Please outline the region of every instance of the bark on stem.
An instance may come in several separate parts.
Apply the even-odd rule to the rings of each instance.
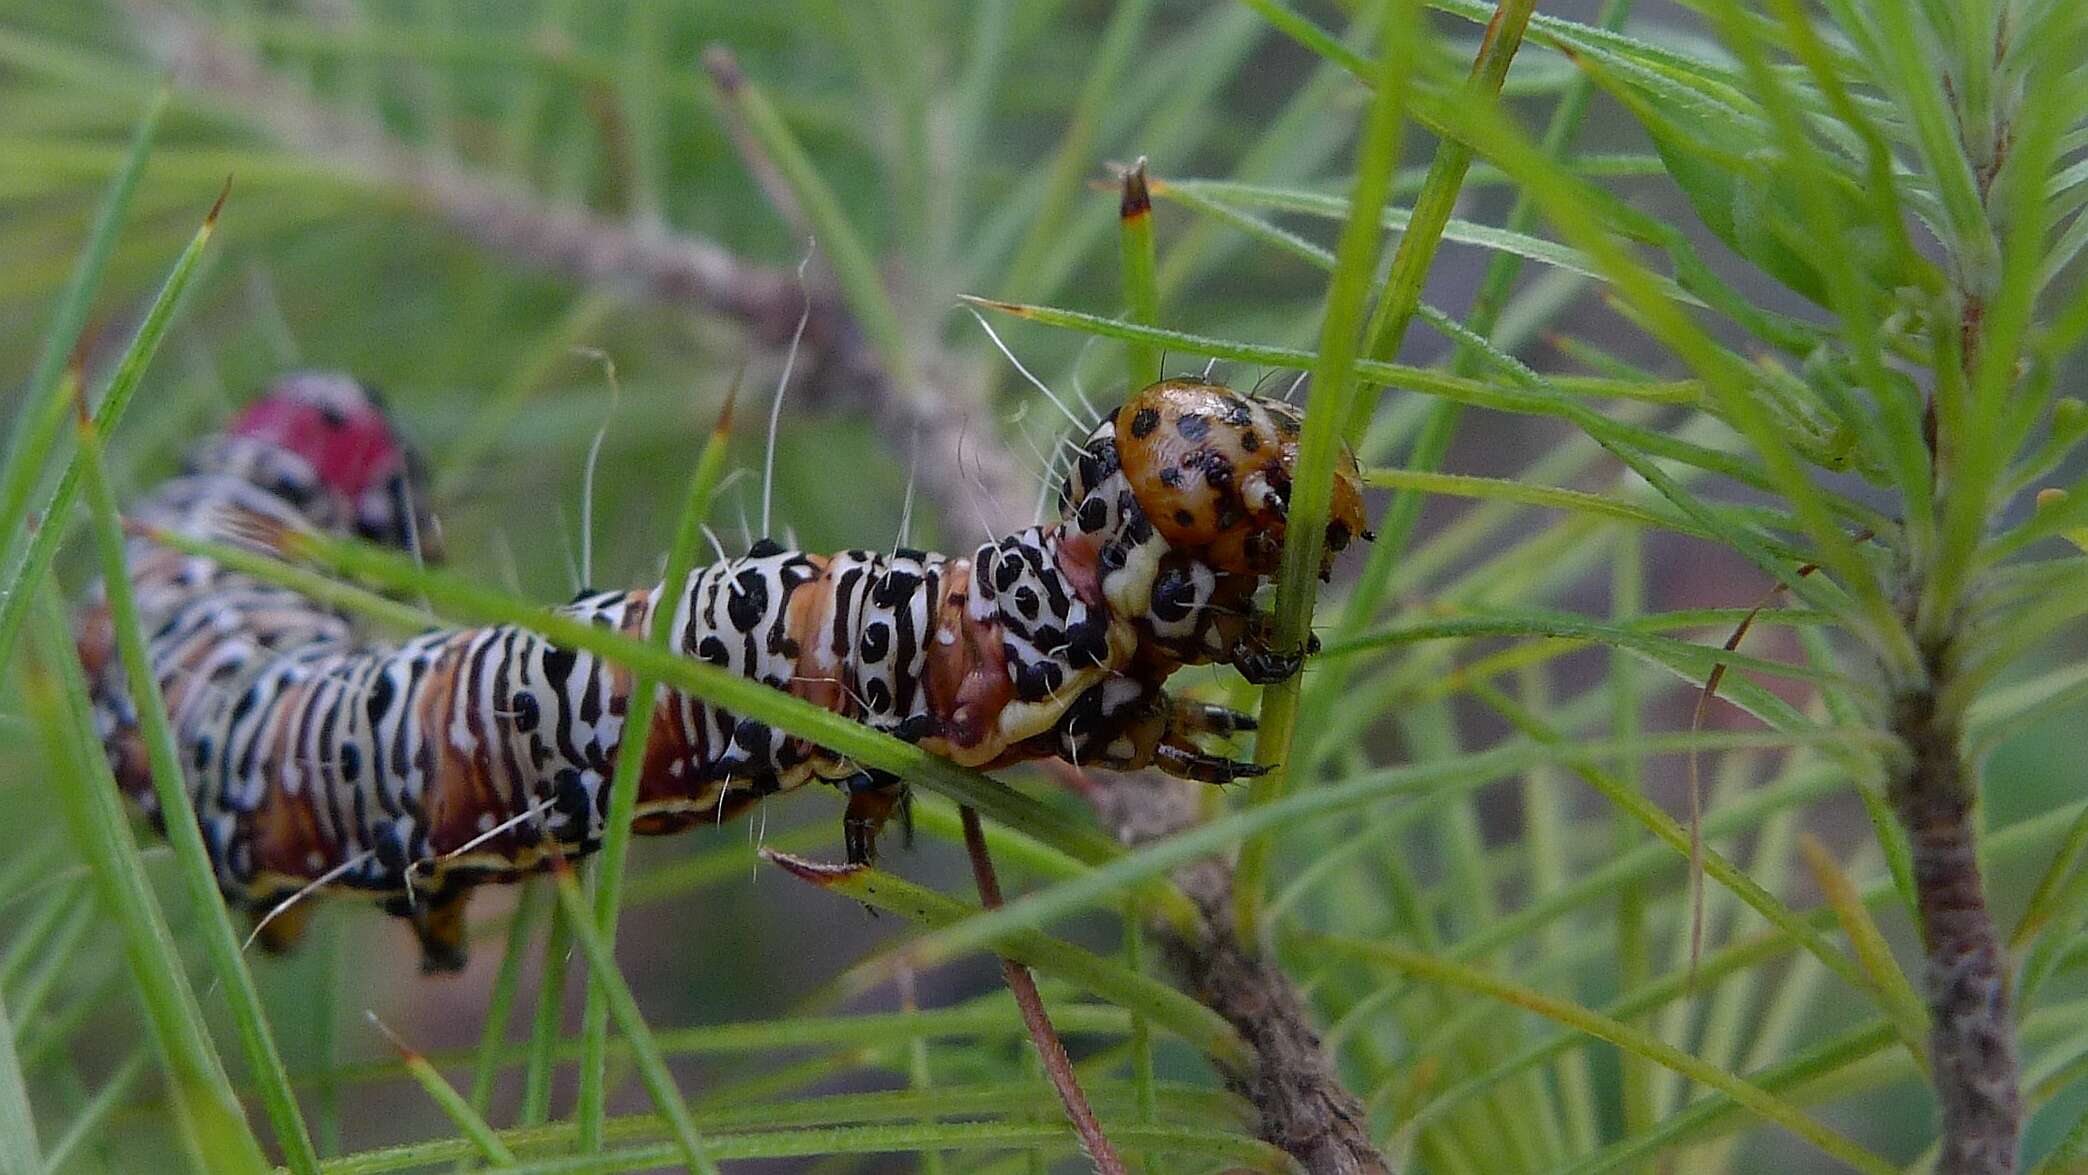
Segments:
[[[1208,859],[1174,872],[1173,880],[1202,910],[1205,926],[1193,942],[1163,924],[1154,924],[1155,936],[1190,992],[1234,1026],[1251,1047],[1252,1065],[1226,1075],[1229,1083],[1259,1111],[1259,1137],[1291,1154],[1313,1175],[1388,1175],[1390,1168],[1372,1141],[1360,1100],[1343,1085],[1320,1041],[1298,989],[1266,955],[1245,949],[1232,934],[1233,868],[1226,860]],[[1199,815],[1194,786],[1134,776],[1079,777],[1077,784],[1091,799],[1102,822],[1125,843],[1135,845],[1165,837],[1197,823]]]
[[[1892,804],[1910,839],[1917,896],[1925,946],[1934,1080],[1944,1120],[1938,1175],[2012,1175],[2017,1169],[2021,1108],[2019,1078],[2004,952],[1985,899],[1976,841],[1977,792],[1973,772],[1965,762],[1958,718],[1937,706],[1950,658],[1947,649],[1931,652],[1928,682],[1897,697],[1891,727],[1906,751],[1901,771],[1892,779]]]

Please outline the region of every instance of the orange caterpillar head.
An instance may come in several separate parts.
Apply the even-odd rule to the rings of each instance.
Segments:
[[[1275,573],[1280,562],[1303,415],[1288,403],[1257,399],[1226,387],[1191,379],[1171,379],[1152,384],[1130,398],[1116,415],[1115,441],[1122,468],[1145,515],[1170,546],[1191,554],[1218,571],[1263,576]],[[1321,576],[1330,571],[1334,557],[1356,537],[1373,538],[1365,528],[1360,471],[1354,455],[1344,446],[1337,462]]]

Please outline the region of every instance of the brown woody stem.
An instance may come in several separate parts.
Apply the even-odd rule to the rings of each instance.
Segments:
[[[1104,1133],[1081,1086],[1062,1043],[1050,1021],[1031,973],[1025,965],[1004,957],[1000,961],[1004,978],[1017,1004],[1047,1074],[1058,1093],[1068,1117],[1096,1169],[1102,1175],[1128,1175],[1127,1169]],[[1004,903],[976,809],[964,805],[960,810],[966,846],[971,859],[983,907],[992,911]]]
[[[1229,1082],[1260,1113],[1259,1137],[1291,1154],[1313,1175],[1386,1175],[1391,1170],[1371,1139],[1362,1103],[1342,1082],[1319,1039],[1300,991],[1266,954],[1246,949],[1232,934],[1234,873],[1230,863],[1210,858],[1176,871],[1172,878],[1203,912],[1205,927],[1196,938],[1185,937],[1175,926],[1155,923],[1154,934],[1191,993],[1230,1022],[1251,1047],[1251,1062],[1226,1076]],[[1077,787],[1092,801],[1102,822],[1126,844],[1138,845],[1178,832],[1199,819],[1195,792],[1168,781],[1114,775],[1077,779]]]
[[[1918,904],[1924,940],[1934,1079],[1944,1124],[1938,1175],[2010,1175],[2017,1170],[2021,1104],[2005,954],[1986,902],[1977,851],[1975,773],[1965,761],[1958,718],[1937,705],[1951,661],[1947,649],[1931,650],[1928,682],[1900,694],[1895,703],[1891,727],[1907,753],[1891,784],[1891,802],[1910,839]]]
[[[902,451],[918,452],[920,489],[951,519],[986,518],[995,529],[1030,515],[1034,487],[1025,483],[1019,462],[997,459],[1001,448],[982,373],[941,352],[923,355],[911,380],[901,381],[883,367],[836,290],[824,282],[801,283],[793,269],[756,263],[703,236],[671,227],[635,225],[578,205],[546,199],[509,176],[477,167],[443,149],[403,142],[374,120],[335,108],[279,73],[191,8],[161,0],[125,0],[143,43],[181,88],[253,124],[290,150],[328,161],[344,172],[404,196],[427,215],[490,252],[576,282],[658,305],[695,310],[734,321],[767,345],[788,343],[809,300],[802,359],[809,370],[807,404],[866,411],[887,440]]]

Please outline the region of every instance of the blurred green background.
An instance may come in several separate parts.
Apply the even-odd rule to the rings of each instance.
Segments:
[[[1241,5],[1085,0],[712,3],[701,0],[222,0],[53,3],[0,1],[0,372],[25,373],[141,110],[168,77],[175,95],[94,307],[84,358],[95,381],[228,175],[221,234],[112,452],[123,491],[149,486],[234,407],[288,367],[341,368],[381,386],[429,459],[448,563],[482,581],[549,602],[591,585],[641,584],[657,575],[683,482],[737,372],[745,368],[731,480],[711,516],[720,543],[737,553],[760,522],[763,416],[786,359],[792,299],[739,315],[712,298],[664,296],[638,259],[709,241],[771,278],[789,279],[806,255],[814,289],[845,265],[764,170],[775,165],[699,61],[722,45],[803,146],[886,286],[915,372],[898,413],[863,369],[891,352],[844,316],[821,313],[799,359],[775,447],[775,527],[815,551],[895,541],[913,464],[933,465],[911,514],[916,544],[961,547],[1009,521],[993,486],[1034,491],[1063,421],[1003,360],[956,298],[966,293],[1119,314],[1115,165],[1146,157],[1156,178],[1214,177],[1343,195],[1365,90]],[[772,804],[749,823],[641,844],[617,956],[655,1030],[896,1009],[893,986],[849,987],[850,967],[908,931],[758,864],[757,841],[838,857],[838,800],[806,792]],[[362,1019],[366,1008],[431,1054],[477,1045],[513,890],[478,900],[474,962],[461,977],[422,979],[404,928],[352,903],[329,903],[302,952],[254,964],[293,1075],[349,1067],[345,1084],[311,1078],[322,1145],[337,1154],[454,1133]],[[0,949],[0,993],[40,993],[25,1039],[59,1026],[31,1081],[39,1110],[62,1122],[140,1039],[113,940],[94,926],[62,828],[47,810],[27,723],[0,704]],[[1478,792],[1457,839],[1431,815],[1376,845],[1426,888],[1407,894],[1368,851],[1300,910],[1337,909],[1355,934],[1405,935],[1411,911],[1437,912],[1451,938],[1478,928],[1452,895],[1473,870],[1505,910],[1547,883],[1527,875],[1528,788],[1548,789],[1575,870],[1609,859],[1612,816],[1563,770]],[[1157,206],[1163,324],[1194,332],[1301,347],[1317,340],[1323,272],[1163,196]],[[1425,505],[1416,542],[1431,562],[1401,586],[1398,614],[1425,617],[1437,591],[1528,547],[1514,598],[1600,614],[1614,603],[1611,536],[1560,545],[1551,516],[1444,499]],[[1588,352],[1670,379],[1682,370],[1584,279],[1532,265],[1518,279],[1498,340],[1536,369],[1602,373]],[[1843,989],[1780,960],[1755,971],[1748,994],[1666,1027],[1684,1042],[1715,1030],[1756,1063],[1794,1055],[1866,1010]],[[1687,231],[1715,268],[1763,306],[1798,314],[1808,309],[1700,229],[1622,108],[1598,95],[1576,145],[1606,188]],[[909,1056],[889,1044],[871,1053],[735,1051],[674,1060],[692,1098],[815,1057],[751,1099],[906,1086]],[[1392,1129],[1413,1025],[1369,1012],[1370,979],[1320,973],[1308,957],[1296,967],[1340,1042],[1342,1064]],[[1986,820],[1997,828],[2049,813],[2081,796],[2078,708],[2018,733],[1992,756]],[[1506,734],[1500,718],[1466,698],[1375,693],[1333,775],[1429,754],[1430,729],[1475,748]],[[1472,411],[1444,468],[1505,478],[1553,468],[1584,487],[1623,483],[1555,421]],[[1900,1162],[1931,1137],[1933,1112],[1909,1067],[1882,1056],[1844,1071],[1827,1120]],[[1644,610],[1746,607],[1768,586],[1742,560],[1712,545],[1661,533],[1643,540]],[[1803,910],[1819,897],[1787,842],[1802,828],[1877,875],[1868,822],[1848,790],[1724,842],[1740,856],[1779,837],[1755,878]],[[1125,382],[1118,344],[997,321],[1013,353],[1054,388],[1113,404]],[[80,1170],[164,1170],[168,1127],[149,1082],[78,1155]],[[1525,940],[1499,969],[1598,1006],[1621,986],[1598,949],[1546,966],[1572,926]],[[1609,655],[1585,648],[1541,668],[1576,730],[1600,732]],[[1787,1135],[1749,1129],[1736,1150],[1685,1151],[1685,1169],[1831,1169]],[[1559,53],[1529,49],[1507,85],[1516,110],[1538,126],[1578,75]],[[1021,1037],[1006,1033],[936,1048],[942,1078],[1028,1076]],[[1495,251],[1451,241],[1429,274],[1425,297],[1456,315],[1466,307]],[[1689,6],[1642,3],[1627,27],[1650,42],[1723,60]],[[2021,909],[2057,839],[2058,825],[1991,867],[2003,926]],[[977,956],[918,977],[918,1004],[939,1008],[997,991],[998,971]],[[961,853],[930,835],[886,862],[914,880],[970,898]],[[1673,861],[1651,882],[1660,969],[1679,965],[1684,882]],[[1478,44],[1478,26],[1438,14],[1418,55],[1430,72],[1461,74]],[[1660,673],[1644,681],[1646,730],[1686,730],[1696,695],[1690,682]],[[1385,396],[1367,457],[1397,466],[1413,436],[1417,397]],[[1587,1073],[1605,1141],[1620,1120],[1614,1053],[1590,1049]],[[1500,224],[1514,195],[1481,167],[1457,209],[1461,219]],[[1683,760],[1666,754],[1640,764],[1647,794],[1682,812]],[[1293,878],[1342,838],[1307,829],[1285,839],[1280,873]],[[1772,772],[1767,752],[1724,762],[1727,802]],[[2076,1087],[2037,1119],[2032,1151],[2048,1147],[2085,1095]],[[1409,205],[1435,142],[1415,130],[1395,202]],[[177,931],[187,917],[165,848],[145,841]],[[1506,1053],[1499,1040],[1449,1057],[1443,1085]],[[2043,1071],[2067,1073],[2086,1025],[2064,1024]],[[1169,1045],[1162,1076],[1216,1086],[1199,1061]],[[92,578],[91,553],[76,542],[58,569],[73,594]],[[523,1038],[542,963],[528,955],[512,1037]],[[1450,345],[1417,327],[1401,358],[1435,364]],[[1280,224],[1331,248],[1336,222],[1283,214]],[[1755,656],[1798,657],[1789,629],[1750,637]],[[1112,951],[1114,922],[1091,916],[1066,933]],[[1880,915],[1904,962],[1917,958],[1903,910]],[[1323,28],[1350,27],[1353,5],[1299,4]],[[1598,903],[1572,924],[1599,946],[1615,931]],[[1294,373],[1220,364],[1220,378],[1288,384]],[[523,1094],[508,1070],[490,1116],[509,1123]],[[2023,676],[2069,664],[2082,650],[2056,641]],[[1202,669],[1185,676],[1215,698],[1239,684]],[[1595,20],[1593,1],[1542,5],[1549,16]],[[2053,1001],[2088,993],[2076,967],[2047,992]],[[1021,772],[1032,792],[1073,812],[1082,804]],[[0,376],[0,416],[12,416],[20,375]],[[514,214],[520,229],[463,212],[473,202]],[[1754,728],[1744,714],[1714,706],[1712,727]],[[643,1110],[643,1092],[623,1080],[614,1108]],[[1717,941],[1746,929],[1728,909],[1713,917]],[[552,1086],[554,1116],[572,1096],[569,1069]],[[598,433],[590,517],[581,491]],[[1083,1056],[1113,1043],[1070,1034]],[[772,1169],[839,1169],[840,1157]],[[1460,663],[1504,647],[1475,641]]]

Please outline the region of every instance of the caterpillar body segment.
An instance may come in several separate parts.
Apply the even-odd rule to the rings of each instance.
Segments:
[[[1168,696],[1163,682],[1183,664],[1228,663],[1260,682],[1296,673],[1303,651],[1274,649],[1251,597],[1278,560],[1299,422],[1295,410],[1196,381],[1164,381],[1140,392],[1088,434],[1060,497],[1061,517],[952,556],[914,550],[801,553],[764,540],[671,586],[581,593],[562,612],[640,638],[665,621],[676,651],[788,692],[963,764],[989,768],[1042,757],[1223,783],[1260,770],[1207,752],[1201,740],[1252,728],[1246,715]],[[310,890],[360,891],[414,922],[430,970],[462,966],[462,903],[475,885],[510,880],[599,845],[632,685],[627,671],[512,626],[429,631],[397,645],[368,640],[343,616],[305,597],[139,538],[131,541],[130,573],[206,842],[227,898],[261,917]],[[148,526],[264,548],[281,529],[345,533],[423,551],[436,531],[419,507],[417,463],[373,395],[345,377],[306,373],[283,379],[133,511]],[[765,724],[665,690],[643,741],[635,830],[654,835],[725,819],[775,793],[822,781],[848,795],[843,834],[849,860],[866,861],[901,794],[900,781]],[[122,788],[157,818],[143,750],[104,608],[90,600],[79,636],[107,749]],[[1351,458],[1341,468],[1327,558],[1363,529],[1359,480]],[[289,946],[310,903],[266,920],[266,944]]]

